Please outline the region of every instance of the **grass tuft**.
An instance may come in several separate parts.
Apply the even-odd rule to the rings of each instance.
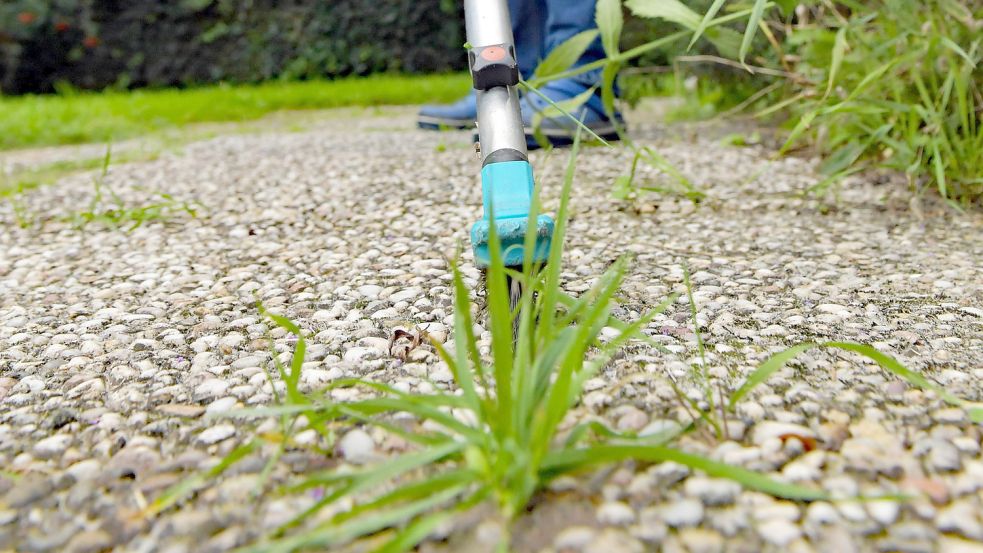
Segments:
[[[457,99],[469,88],[469,78],[462,74],[423,76],[384,75],[327,81],[273,82],[257,85],[220,85],[186,89],[146,90],[96,93],[78,92],[62,95],[30,95],[18,97],[0,97],[0,150],[39,146],[100,142],[113,142],[182,125],[197,123],[253,120],[278,110],[322,109],[339,107],[414,104],[429,102],[447,102]]]

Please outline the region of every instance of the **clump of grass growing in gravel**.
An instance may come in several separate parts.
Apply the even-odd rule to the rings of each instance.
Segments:
[[[197,207],[195,203],[175,199],[172,195],[165,193],[158,193],[158,201],[143,205],[131,207],[105,183],[112,157],[111,148],[107,147],[102,163],[100,173],[93,181],[94,195],[87,209],[73,214],[69,219],[77,229],[92,223],[100,224],[114,229],[129,224],[126,230],[131,231],[148,222],[164,220],[183,212],[193,217],[197,217]]]
[[[534,268],[528,258],[523,272],[510,273],[503,266],[495,233],[491,235],[492,264],[486,276],[491,349],[487,358],[480,355],[478,340],[473,332],[472,301],[456,262],[451,262],[455,295],[453,348],[431,343],[453,375],[457,390],[410,394],[381,383],[357,379],[338,380],[319,392],[300,393],[298,383],[306,345],[300,328],[282,317],[268,315],[272,322],[298,337],[289,370],[276,365],[286,388],[278,406],[229,413],[236,417],[279,417],[285,430],[290,420],[301,415],[329,441],[335,430],[356,425],[373,426],[400,437],[411,444],[408,452],[365,467],[331,469],[304,475],[280,489],[287,493],[318,491],[324,496],[272,535],[245,550],[271,552],[330,547],[369,537],[377,551],[405,551],[415,546],[452,517],[479,505],[493,505],[505,527],[501,548],[508,549],[508,524],[523,513],[533,496],[555,477],[629,459],[645,462],[675,461],[713,476],[734,479],[744,487],[791,499],[810,500],[826,497],[821,490],[778,482],[763,475],[670,447],[674,435],[641,436],[617,432],[595,421],[571,426],[570,414],[581,398],[583,387],[629,340],[645,337],[641,330],[675,299],[671,298],[630,324],[611,318],[612,305],[625,273],[627,259],[618,261],[579,299],[563,293],[560,286],[561,259],[578,143],[567,168],[549,264]],[[522,280],[517,341],[513,344],[514,313],[510,311],[506,276]],[[333,389],[362,387],[369,397],[350,401],[331,400]],[[343,500],[353,502],[351,507],[325,520],[314,518]],[[176,501],[180,494],[172,491],[151,508],[157,511]],[[602,328],[617,327],[618,335],[607,341],[600,340]],[[239,455],[255,446],[250,443],[233,453]],[[408,428],[404,419],[407,413],[414,421]],[[529,247],[535,238],[532,232],[526,237]],[[186,493],[194,487],[186,485],[177,492]]]
[[[700,360],[700,365],[694,368],[694,378],[702,388],[706,407],[701,406],[676,388],[677,397],[690,412],[710,426],[719,439],[725,435],[726,414],[735,410],[739,402],[756,387],[763,383],[773,374],[799,355],[815,348],[833,349],[857,354],[872,361],[884,370],[923,390],[934,393],[946,403],[964,409],[973,422],[983,422],[983,405],[965,400],[954,395],[917,372],[910,369],[896,359],[867,344],[833,341],[800,343],[773,354],[756,368],[736,389],[729,393],[729,399],[725,399],[722,385],[713,382],[707,370],[705,347],[697,318],[697,308],[688,270],[684,268],[684,279]]]
[[[781,114],[791,129],[781,153],[807,148],[824,158],[819,170],[826,176],[809,192],[823,192],[846,176],[871,168],[885,168],[905,175],[913,191],[935,190],[942,197],[966,203],[983,200],[983,74],[983,3],[951,0],[874,0],[869,2],[816,0],[754,0],[744,30],[713,24],[721,10],[745,8],[748,4],[714,0],[702,16],[677,0],[626,0],[625,4],[638,16],[670,22],[693,32],[688,49],[677,43],[664,51],[677,67],[701,81],[694,92],[704,104],[728,108],[728,114],[750,108],[759,119]],[[701,37],[712,41],[711,55],[685,55]],[[602,17],[601,5],[620,5],[620,0],[606,0],[598,4],[598,25],[603,30],[612,17]],[[687,71],[696,64],[713,67],[713,71]],[[619,61],[609,53],[609,64]]]

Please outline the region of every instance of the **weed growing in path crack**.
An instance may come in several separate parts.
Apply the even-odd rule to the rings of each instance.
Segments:
[[[819,343],[808,342],[795,345],[772,355],[756,368],[730,396],[729,400],[725,402],[723,385],[712,382],[708,369],[704,343],[697,318],[697,311],[688,269],[684,268],[684,279],[701,365],[694,369],[694,375],[703,392],[706,408],[702,407],[684,394],[674,385],[677,396],[684,407],[696,414],[694,420],[698,418],[711,426],[719,439],[726,435],[726,411],[734,412],[740,401],[757,386],[764,383],[769,377],[799,355],[811,349],[818,348],[834,349],[858,354],[874,362],[883,369],[901,378],[917,388],[934,393],[945,402],[965,410],[973,422],[983,422],[983,404],[970,402],[956,396],[930,381],[922,375],[906,367],[896,359],[866,344],[831,341]],[[714,391],[719,397],[719,402],[715,402]],[[714,404],[719,405],[719,418]]]
[[[254,552],[279,552],[329,547],[369,537],[380,551],[408,551],[456,515],[480,505],[494,507],[503,526],[501,549],[509,547],[509,524],[523,513],[534,494],[555,478],[601,465],[631,459],[647,462],[673,461],[714,476],[733,479],[748,488],[787,498],[808,500],[826,497],[821,490],[778,482],[760,474],[667,446],[673,436],[645,436],[617,432],[595,421],[573,425],[568,417],[582,396],[584,386],[629,340],[646,337],[641,330],[676,298],[671,298],[630,324],[612,318],[613,300],[625,275],[626,259],[619,260],[579,299],[560,292],[561,258],[577,150],[576,144],[566,172],[550,261],[543,268],[510,275],[523,280],[518,338],[513,348],[513,319],[497,235],[492,230],[487,295],[491,341],[490,358],[482,358],[473,328],[472,303],[456,261],[451,262],[455,296],[453,348],[432,344],[455,378],[456,390],[413,394],[376,382],[359,379],[338,380],[319,392],[300,393],[298,383],[306,346],[301,330],[290,320],[264,312],[271,322],[298,337],[289,369],[276,364],[285,388],[278,406],[242,410],[226,415],[241,418],[278,416],[285,431],[276,441],[285,444],[289,421],[301,415],[329,440],[334,430],[355,425],[373,426],[409,442],[408,452],[371,466],[337,468],[306,474],[280,489],[289,493],[319,492],[321,498],[261,542],[245,549]],[[369,397],[350,401],[332,401],[330,392],[344,388],[362,388]],[[608,341],[600,340],[601,330],[611,325],[620,332]],[[344,501],[352,506],[325,519],[322,510],[333,514]]]
[[[147,222],[169,219],[178,213],[184,212],[193,217],[197,217],[197,208],[201,206],[195,202],[179,201],[169,194],[159,192],[157,202],[135,207],[128,207],[120,196],[107,186],[105,182],[111,160],[111,149],[107,147],[100,173],[94,181],[94,196],[86,210],[74,214],[69,218],[76,228],[81,228],[90,223],[98,223],[114,229],[129,223],[128,231],[132,231]]]

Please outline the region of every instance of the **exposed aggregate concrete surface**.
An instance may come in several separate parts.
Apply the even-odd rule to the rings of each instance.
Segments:
[[[225,551],[250,542],[310,504],[314,497],[254,493],[273,445],[248,458],[177,505],[151,518],[142,510],[168,487],[211,466],[242,442],[277,427],[276,422],[220,418],[218,412],[273,402],[271,348],[287,359],[295,340],[260,316],[256,302],[295,321],[310,337],[301,385],[314,390],[343,377],[366,376],[412,392],[451,386],[451,374],[427,345],[400,355],[389,348],[396,328],[452,341],[452,293],[447,258],[467,244],[467,230],[480,215],[480,189],[469,134],[414,131],[411,109],[333,112],[302,131],[220,136],[146,162],[112,166],[103,185],[133,207],[158,201],[160,191],[201,205],[196,218],[178,210],[134,229],[71,225],[72,214],[90,209],[96,173],[80,173],[24,195],[17,211],[34,222],[22,229],[11,203],[0,208],[0,551]],[[620,202],[609,193],[614,179],[628,170],[632,155],[624,149],[585,148],[579,161],[562,285],[572,294],[582,293],[620,255],[632,256],[617,315],[629,320],[683,288],[684,266],[691,272],[708,373],[725,394],[770,354],[802,341],[842,340],[871,344],[966,400],[983,401],[983,216],[934,205],[918,208],[892,179],[854,178],[823,200],[798,194],[821,180],[811,159],[775,158],[767,147],[727,147],[718,128],[662,126],[641,116],[634,121],[640,144],[653,146],[709,197],[698,207],[683,199],[653,195]],[[983,552],[983,466],[980,428],[966,414],[853,354],[819,349],[806,352],[752,392],[729,418],[725,440],[685,435],[678,446],[788,481],[823,488],[837,498],[889,495],[891,500],[799,503],[771,498],[671,463],[627,464],[556,482],[515,530],[516,551],[590,552],[849,551]],[[700,401],[697,343],[685,294],[646,329],[670,354],[637,343],[589,383],[576,417],[594,417],[622,430],[659,432],[690,420],[670,382]],[[356,428],[341,436],[332,457],[291,449],[276,466],[269,482],[336,464],[376,462],[399,447],[377,430]],[[555,209],[566,153],[532,155],[548,209]],[[423,549],[481,551],[483,533],[463,523]],[[480,275],[466,250],[462,256],[468,286],[480,288]],[[639,167],[639,183],[671,184],[654,170]],[[339,400],[361,392],[336,391]]]

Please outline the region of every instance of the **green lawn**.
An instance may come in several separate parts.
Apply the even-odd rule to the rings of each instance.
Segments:
[[[465,74],[417,76],[385,75],[324,81],[296,82],[274,82],[258,85],[221,85],[189,89],[141,90],[130,92],[79,93],[67,95],[0,97],[0,150],[35,146],[116,141],[167,128],[192,123],[252,120],[274,111],[288,109],[311,109],[358,106],[411,104],[454,101],[469,89],[469,77]]]

